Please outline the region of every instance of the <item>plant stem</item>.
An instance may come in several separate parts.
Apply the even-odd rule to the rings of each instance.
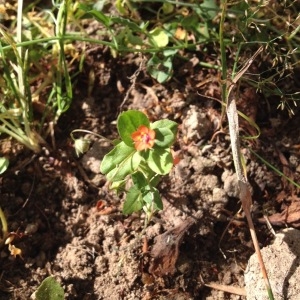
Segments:
[[[66,35],[59,37],[59,36],[43,38],[30,41],[24,41],[13,46],[20,47],[28,46],[43,43],[49,42],[53,42],[54,43],[59,40],[66,41],[79,41],[86,42],[98,45],[102,45],[107,46],[120,52],[132,52],[151,53],[155,53],[161,51],[161,49],[155,48],[140,49],[125,47],[120,47],[119,45],[117,49],[115,45],[115,44],[111,42],[80,36],[76,34],[66,34]],[[174,46],[170,47],[165,47],[164,50],[167,50],[182,49],[182,46]],[[10,45],[5,46],[1,48],[5,51],[14,48]],[[191,44],[186,46],[187,49],[196,47],[195,46],[195,44]]]
[[[221,82],[222,102],[226,104],[227,94],[227,87],[226,83],[227,75],[227,67],[226,52],[224,40],[224,24],[226,12],[227,2],[228,1],[224,0],[222,2],[222,10],[220,23],[219,32],[219,38],[221,57],[222,75]],[[222,112],[221,116],[222,120],[225,114],[225,107],[226,106],[222,105]]]
[[[73,133],[74,133],[78,132],[91,134],[98,137],[102,140],[104,140],[108,142],[113,145],[113,141],[101,135],[88,130],[80,129],[77,129],[73,130],[70,134],[71,138],[75,141],[76,139],[74,137]]]
[[[220,50],[221,54],[222,74],[222,80],[226,81],[225,80],[227,79],[227,66],[226,61],[227,63],[226,56],[226,52],[224,40],[224,24],[226,12],[227,2],[228,1],[224,0],[222,2],[222,10],[220,24],[219,30],[219,34]],[[222,91],[223,95],[226,95],[226,83],[227,82],[223,82],[222,87]],[[226,99],[226,96],[225,98],[222,99]]]
[[[29,136],[31,135],[31,131],[28,118],[29,110],[28,99],[26,99],[25,87],[24,80],[24,69],[25,67],[23,51],[23,47],[19,47],[17,48],[18,58],[17,74],[18,76],[18,88],[20,95],[20,100],[22,107],[22,118],[24,123],[24,127],[26,135]],[[16,42],[17,44],[22,42],[22,20],[23,4],[23,0],[18,0],[17,21],[17,33]]]
[[[300,185],[293,180],[275,167],[266,160],[261,156],[250,148],[248,148],[248,150],[264,163],[267,166],[274,171],[274,172],[288,181],[293,185],[299,189],[300,189]]]
[[[65,56],[65,52],[64,47],[65,41],[61,38],[66,35],[67,17],[69,1],[65,0],[60,4],[56,22],[55,34],[60,38],[57,40],[58,52],[58,67],[56,73],[56,80],[55,84],[56,96],[58,107],[56,121],[62,113],[66,111],[69,107],[71,103],[72,99],[72,85]],[[62,90],[63,84],[63,78],[65,83],[65,91]]]
[[[6,218],[4,213],[1,207],[0,208],[0,218],[2,225],[2,238],[5,239],[8,231],[8,228]]]
[[[274,300],[274,298],[270,284],[267,272],[263,261],[258,242],[254,226],[251,215],[251,211],[252,199],[249,187],[249,183],[246,176],[245,165],[244,167],[241,158],[240,143],[239,130],[238,115],[236,105],[235,93],[234,88],[236,83],[247,70],[254,59],[262,50],[262,48],[260,48],[245,65],[238,73],[233,80],[234,83],[228,84],[227,91],[227,112],[230,137],[233,158],[235,169],[237,176],[240,193],[240,198],[242,205],[243,210],[246,216],[251,236],[255,249],[258,259],[268,295],[270,300]]]
[[[4,126],[0,126],[0,132],[3,132],[9,135],[14,138],[19,142],[28,148],[36,153],[40,152],[40,145],[36,141],[40,139],[41,141],[42,139],[40,136],[39,138],[37,133],[35,133],[31,132],[30,136],[28,136],[22,131],[16,132],[13,127],[12,130],[8,129],[4,124]],[[6,122],[7,121],[1,120],[2,123]]]
[[[252,62],[258,54],[262,51],[262,47],[258,50],[239,72],[232,78],[232,82],[228,82],[227,77],[227,68],[225,47],[224,40],[224,24],[226,11],[227,1],[223,0],[222,3],[222,11],[220,25],[219,39],[221,55],[222,73],[222,80],[221,84],[222,90],[222,102],[226,104],[226,109],[227,113],[230,137],[235,170],[237,175],[241,201],[243,210],[246,216],[250,232],[258,259],[268,295],[269,295],[269,299],[274,300],[274,298],[267,273],[260,250],[254,226],[251,216],[251,211],[252,199],[246,174],[245,167],[242,162],[240,148],[239,126],[238,119],[238,114],[236,106],[235,92],[234,89],[238,81],[247,70]],[[224,113],[223,105],[222,108],[222,117]]]

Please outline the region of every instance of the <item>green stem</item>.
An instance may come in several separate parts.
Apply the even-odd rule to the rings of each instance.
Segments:
[[[222,98],[222,102],[225,103],[227,102],[227,85],[226,81],[227,77],[227,67],[226,52],[224,40],[224,26],[226,11],[227,6],[227,2],[228,1],[224,0],[222,2],[222,10],[220,23],[219,32],[219,39],[221,56],[222,76],[221,88]],[[222,120],[225,114],[225,107],[226,106],[222,105],[222,115],[221,113],[222,118]]]
[[[222,80],[224,80],[224,82],[227,78],[227,75],[226,52],[224,40],[224,26],[226,11],[227,2],[228,1],[224,0],[222,2],[222,10],[220,23],[219,32],[219,38],[221,55],[222,73]],[[226,83],[223,83],[222,87],[222,91],[224,94],[222,97],[224,101],[226,99],[225,94],[226,96]]]
[[[24,72],[25,68],[25,64],[23,52],[23,47],[16,48],[18,53],[17,58],[20,58],[19,59],[17,68],[18,88],[20,95],[20,100],[22,107],[22,119],[24,123],[24,129],[27,136],[31,135],[31,131],[29,122],[28,118],[30,109],[29,108],[29,102],[26,96],[27,96],[25,90]],[[18,0],[17,21],[17,32],[16,43],[18,44],[22,43],[22,28],[23,6],[23,0]]]
[[[39,142],[38,142],[34,133],[32,131],[29,137],[22,131],[16,132],[13,127],[12,130],[9,129],[4,126],[0,126],[0,132],[3,132],[9,135],[14,138],[19,142],[21,143],[29,149],[30,149],[36,153],[38,153],[40,150]],[[1,121],[4,123],[4,122],[2,119]]]
[[[115,46],[114,45],[114,44],[110,42],[99,40],[86,37],[82,37],[78,35],[74,35],[68,34],[64,36],[56,36],[44,38],[28,41],[23,41],[23,42],[12,45],[8,45],[1,48],[4,52],[6,50],[10,50],[14,47],[22,47],[29,46],[37,44],[41,44],[49,42],[56,42],[59,40],[63,40],[63,41],[67,40],[72,41],[83,41],[92,43],[99,44],[111,47]]]
[[[65,52],[64,48],[65,40],[61,37],[65,36],[67,23],[69,0],[64,0],[60,5],[57,17],[56,24],[56,36],[60,37],[57,42],[57,45],[59,50],[58,61],[58,67],[56,71],[56,82],[55,86],[56,92],[56,96],[58,105],[58,109],[56,119],[64,112],[68,109],[71,103],[72,97],[72,85],[69,72],[68,71],[67,61],[65,57]],[[63,79],[65,83],[65,91],[62,89],[63,85]]]
[[[59,40],[66,41],[79,41],[91,43],[95,44],[104,45],[117,50],[120,52],[138,52],[136,51],[143,53],[155,53],[161,51],[161,49],[156,48],[138,49],[134,48],[122,47],[118,46],[118,48],[116,48],[114,43],[87,37],[83,37],[78,35],[73,34],[66,34],[66,35],[59,37],[60,36],[54,37],[50,37],[29,41],[24,41],[20,43],[12,45],[8,45],[3,47],[2,48],[3,51],[12,49],[14,45],[14,47],[22,47],[29,46],[37,44],[49,42],[53,42],[53,43]],[[163,49],[165,50],[181,49],[184,47],[180,46],[171,46],[173,47],[167,47]],[[189,44],[191,45],[187,45],[187,49],[196,47],[195,46],[195,44]]]
[[[101,135],[88,130],[81,129],[77,129],[73,130],[70,134],[70,135],[74,142],[77,139],[73,137],[75,136],[72,134],[78,132],[91,134],[100,138],[103,140],[104,140],[112,144],[113,146],[113,141]]]
[[[267,161],[261,156],[250,148],[248,148],[248,150],[264,163],[267,166],[280,176],[281,176],[288,181],[293,185],[298,188],[300,188],[300,185],[294,181],[289,177],[287,176],[282,172],[275,167]]]
[[[5,239],[7,235],[8,229],[6,218],[4,213],[1,207],[0,208],[0,218],[2,225],[2,238]]]

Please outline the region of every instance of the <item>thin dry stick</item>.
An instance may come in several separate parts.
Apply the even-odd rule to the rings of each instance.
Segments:
[[[124,105],[127,101],[131,92],[135,87],[136,85],[136,81],[140,73],[145,67],[145,61],[146,61],[144,57],[143,58],[141,54],[140,53],[141,61],[139,65],[139,67],[134,73],[134,74],[129,77],[131,84],[128,90],[127,91],[123,101],[122,102],[119,108],[119,112],[121,111]]]
[[[217,283],[211,282],[207,284],[206,285],[204,282],[205,286],[218,290],[223,291],[227,293],[239,295],[243,296],[247,296],[244,288],[241,288],[233,286],[228,286],[219,284]]]
[[[263,49],[261,46],[256,53],[249,59],[241,70],[237,74],[231,83],[227,87],[227,113],[229,128],[232,152],[234,163],[235,169],[237,174],[239,187],[240,191],[240,199],[242,203],[242,206],[246,216],[250,231],[254,246],[265,282],[266,287],[270,299],[274,299],[274,298],[265,266],[262,257],[258,243],[256,234],[250,211],[252,203],[252,197],[250,192],[249,185],[247,178],[244,173],[241,159],[240,144],[239,132],[238,115],[236,104],[235,93],[234,89],[238,80],[242,77],[256,57]]]

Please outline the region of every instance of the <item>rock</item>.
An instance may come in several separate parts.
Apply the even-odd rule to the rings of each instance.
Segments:
[[[222,204],[223,207],[228,204],[228,198],[225,191],[222,189],[218,187],[213,188],[212,201],[213,202],[217,204]]]
[[[277,234],[273,244],[266,247],[261,250],[269,279],[275,299],[299,300],[300,290],[299,280],[300,276],[300,231],[295,229],[283,229],[279,234]],[[253,300],[257,299],[264,300],[269,300],[265,286],[265,285],[258,262],[256,254],[253,254],[249,259],[247,268],[244,275],[247,295],[247,300]]]
[[[235,173],[229,175],[226,171],[227,176],[222,175],[222,179],[224,180],[224,189],[228,196],[231,197],[239,198],[239,188],[238,183],[237,176]]]
[[[186,115],[183,120],[182,125],[182,130],[184,134],[187,141],[195,141],[203,139],[212,130],[212,124],[209,120],[206,113],[205,113],[193,105],[191,105],[188,110]]]

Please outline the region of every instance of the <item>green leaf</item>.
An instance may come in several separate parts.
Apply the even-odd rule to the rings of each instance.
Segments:
[[[148,184],[154,187],[158,184],[160,180],[160,176],[151,169],[150,168],[145,160],[145,158],[148,159],[149,155],[144,153],[142,156],[145,157],[143,163],[142,161],[139,167],[139,168],[142,172],[145,178],[147,178],[148,182]]]
[[[122,142],[122,140],[116,139],[115,138],[112,142],[112,143],[115,147],[116,145]]]
[[[154,174],[156,175],[152,177],[150,181],[150,185],[154,187],[157,186],[160,181],[161,177],[160,175],[156,174]]]
[[[148,61],[147,66],[148,71],[153,78],[154,78],[160,83],[166,82],[167,80],[171,78],[173,72],[172,57],[172,56],[164,58],[163,60],[159,59],[156,55],[152,55],[154,56]]]
[[[171,57],[175,56],[175,55],[178,51],[178,49],[165,49],[162,53],[164,54],[162,55],[166,58],[167,57]]]
[[[201,15],[201,16],[207,20],[211,20],[216,17],[219,12],[219,8],[215,0],[204,0],[202,4],[199,5],[199,8],[200,6],[202,12]]]
[[[167,34],[164,29],[158,27],[150,31],[151,41],[154,46],[161,48],[163,48],[167,46],[169,42],[169,38]]]
[[[158,192],[154,194],[154,201],[153,199],[155,206],[153,207],[157,210],[163,210],[163,203],[160,195],[158,191],[156,191]]]
[[[123,161],[107,174],[107,177],[108,181],[113,181],[111,182],[120,181],[126,178],[126,176],[136,171],[137,167],[138,168],[141,157],[136,151],[132,156],[130,156]]]
[[[120,13],[122,15],[128,15],[128,10],[129,9],[125,8],[125,4],[123,0],[116,0],[115,2],[115,6],[119,14]]]
[[[149,151],[149,156],[147,160],[148,166],[156,173],[162,175],[164,175],[168,174],[173,166],[173,158],[169,148],[168,149],[160,148],[155,148],[151,151]]]
[[[9,164],[9,160],[8,159],[4,157],[0,157],[0,174],[4,173],[7,169]]]
[[[134,172],[138,167],[142,158],[136,150],[132,147],[127,146],[123,141],[117,145],[109,153],[105,155],[101,163],[100,170],[103,174],[106,174],[108,180],[113,182],[122,180],[128,175]]]
[[[115,190],[117,193],[118,194],[123,191],[125,191],[126,181],[127,180],[122,180],[113,182],[112,183],[110,186],[110,189],[113,190]]]
[[[135,186],[140,189],[141,189],[147,185],[148,185],[148,181],[147,180],[143,174],[143,173],[139,171],[131,175],[132,179],[134,186]]]
[[[173,135],[173,139],[169,146],[173,144],[176,139],[178,124],[175,122],[167,119],[163,119],[155,122],[151,124],[150,128],[156,130],[154,131],[159,130],[165,128],[171,130],[171,131]],[[160,139],[156,136],[156,137],[158,140]],[[167,133],[169,131],[166,131],[166,135]],[[162,147],[161,145],[160,147]]]
[[[154,149],[156,145],[157,146],[162,148],[166,148],[171,146],[173,143],[175,139],[175,137],[172,131],[168,128],[156,128],[155,131],[156,135],[155,138],[155,144]]]
[[[90,6],[82,3],[80,3],[78,7],[82,10],[86,12],[87,14],[92,16],[93,17],[99,22],[108,27],[110,26],[110,21],[111,19],[101,12],[91,8]],[[83,18],[85,17],[84,15]]]
[[[189,15],[183,19],[181,23],[182,27],[188,30],[192,30],[196,28],[198,26],[199,22],[199,17],[195,14],[191,14]]]
[[[131,110],[124,112],[118,117],[117,124],[118,131],[120,136],[126,145],[129,146],[133,147],[133,141],[131,137],[131,134],[137,130],[139,126],[144,125],[148,127],[150,127],[150,123],[148,117],[143,113],[139,111],[134,110]]]
[[[199,24],[198,28],[196,28],[197,31],[206,38],[208,39],[209,37],[209,29],[207,23],[202,24],[204,25]]]
[[[64,300],[64,293],[63,289],[60,285],[54,278],[50,276],[45,279],[34,294],[33,299],[40,300]]]
[[[107,1],[108,0],[98,0],[98,2],[97,0],[93,6],[94,9],[98,11],[102,11]]]
[[[151,187],[149,186],[145,188],[143,192],[143,198],[144,202],[150,205],[152,205],[152,208],[155,210],[162,210],[163,208],[163,204],[158,190],[154,187]]]
[[[144,42],[143,39],[142,40],[139,36],[135,35],[131,34],[133,33],[128,32],[127,35],[128,42],[133,45],[143,45]]]
[[[127,215],[138,211],[142,209],[143,205],[143,200],[141,191],[136,186],[132,186],[129,190],[126,196],[126,198],[123,207],[123,214]]]
[[[151,124],[151,129],[160,128],[169,128],[173,133],[175,135],[177,134],[177,130],[178,124],[175,122],[168,119],[164,119],[162,120],[158,120]]]
[[[111,21],[116,24],[120,24],[124,26],[126,26],[134,32],[142,32],[142,29],[136,24],[138,23],[133,22],[126,18],[118,17],[111,17]]]

